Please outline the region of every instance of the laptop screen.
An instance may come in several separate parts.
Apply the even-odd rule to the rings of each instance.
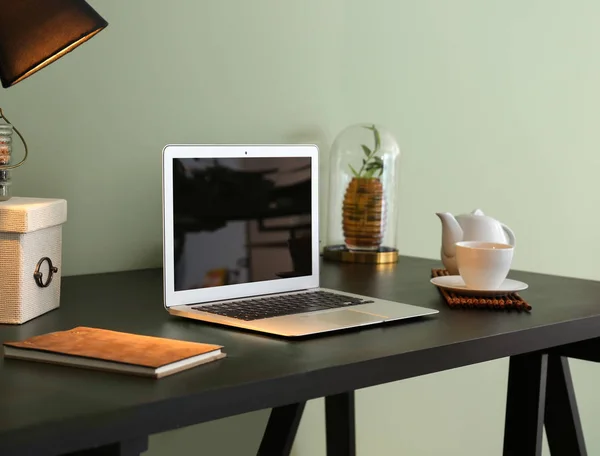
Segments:
[[[177,291],[295,277],[310,276],[312,272],[311,229],[311,157],[284,157],[264,158],[249,157],[245,158],[173,158],[173,204],[174,286]]]

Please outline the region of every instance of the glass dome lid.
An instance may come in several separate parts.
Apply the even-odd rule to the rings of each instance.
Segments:
[[[331,259],[379,263],[397,261],[396,235],[397,225],[397,202],[399,178],[399,165],[400,149],[395,138],[387,129],[375,124],[357,124],[348,127],[341,131],[334,141],[330,152],[330,175],[328,223],[327,232],[327,246],[324,253],[326,258]]]

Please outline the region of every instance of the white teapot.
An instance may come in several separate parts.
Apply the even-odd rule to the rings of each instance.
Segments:
[[[441,258],[444,266],[451,275],[458,275],[458,270],[456,262],[456,252],[455,243],[461,241],[474,241],[493,242],[509,244],[514,246],[516,241],[515,235],[509,227],[495,219],[485,215],[481,210],[477,209],[469,214],[462,214],[455,217],[451,214],[447,212],[443,213],[436,213],[442,223],[442,235]]]

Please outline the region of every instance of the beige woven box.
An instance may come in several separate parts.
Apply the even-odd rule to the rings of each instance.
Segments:
[[[60,199],[50,199],[15,197],[0,203],[0,324],[20,324],[26,322],[51,310],[59,307],[62,264],[62,226],[67,220],[67,201]]]

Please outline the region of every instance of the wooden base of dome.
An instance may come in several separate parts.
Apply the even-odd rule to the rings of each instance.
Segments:
[[[341,262],[377,264],[394,263],[398,262],[399,254],[397,249],[389,247],[381,247],[377,250],[371,251],[351,251],[344,245],[334,245],[332,246],[326,246],[323,251],[323,257],[325,260]]]

